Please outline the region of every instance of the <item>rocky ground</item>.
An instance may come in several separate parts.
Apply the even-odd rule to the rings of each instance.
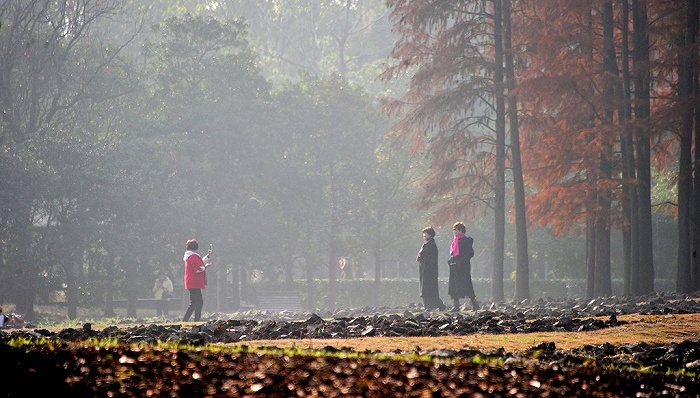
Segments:
[[[419,307],[343,309],[331,312],[319,310],[303,313],[274,313],[253,311],[233,314],[214,314],[202,323],[191,327],[174,324],[145,323],[139,326],[112,326],[95,331],[90,324],[54,331],[32,327],[0,332],[0,360],[4,363],[3,378],[18,389],[0,389],[0,396],[33,396],[45,393],[84,396],[164,397],[219,396],[388,396],[579,397],[700,397],[700,337],[674,344],[652,345],[645,342],[615,346],[611,344],[587,345],[571,350],[559,350],[554,343],[542,343],[523,352],[480,352],[472,349],[423,351],[417,346],[403,352],[354,352],[326,346],[324,355],[270,349],[264,353],[247,349],[246,343],[256,340],[299,339],[337,339],[384,336],[463,336],[474,334],[528,333],[546,331],[589,331],[620,326],[619,316],[629,314],[651,315],[700,313],[699,295],[654,295],[635,299],[609,298],[588,301],[569,299],[517,303],[486,303],[479,312],[424,312]],[[209,343],[233,343],[241,349],[220,351],[200,349]],[[35,349],[15,348],[9,341],[46,341]],[[186,342],[191,348],[177,350],[160,348],[157,342]],[[116,347],[97,348],[84,342],[88,339],[119,342]]]

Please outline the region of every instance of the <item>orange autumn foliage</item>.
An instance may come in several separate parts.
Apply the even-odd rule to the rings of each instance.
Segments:
[[[613,2],[613,41],[617,74],[605,70],[603,63],[603,1],[571,0],[513,2],[512,16],[517,86],[512,94],[517,95],[522,163],[527,192],[527,214],[529,222],[552,227],[557,234],[584,231],[586,216],[598,211],[596,196],[611,200],[610,227],[620,228],[628,222],[622,212],[624,186],[634,186],[638,181],[622,178],[621,138],[639,122],[621,114],[620,110],[629,105],[635,91],[623,93],[622,38],[631,35],[632,26],[622,26],[623,10],[618,2]],[[493,66],[492,19],[489,2],[389,0],[395,30],[401,35],[392,54],[398,63],[386,69],[382,77],[388,80],[402,73],[411,73],[411,84],[405,97],[384,100],[384,109],[398,119],[391,133],[396,138],[410,140],[413,153],[422,153],[431,159],[431,169],[422,184],[421,207],[435,209],[437,220],[450,220],[457,212],[475,215],[490,208],[495,178],[495,142],[493,130],[493,96],[499,89],[492,84]],[[684,8],[669,0],[647,1],[650,39],[651,113],[648,123],[651,133],[652,166],[672,171],[678,148],[677,127],[684,109],[689,108],[678,101],[676,62],[679,52],[699,49],[680,47],[676,41],[683,28]],[[606,103],[606,90],[614,86],[613,112]],[[600,169],[602,161],[610,163],[610,176]]]

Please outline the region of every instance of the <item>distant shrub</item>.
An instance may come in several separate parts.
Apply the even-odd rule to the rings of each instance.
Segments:
[[[382,279],[378,288],[373,279],[366,279],[344,280],[336,280],[336,308],[357,308],[371,306],[401,307],[411,303],[422,303],[418,290],[418,279]],[[254,296],[256,291],[294,291],[298,293],[306,309],[323,308],[327,307],[328,287],[328,281],[316,279],[309,284],[304,280],[296,280],[292,286],[286,286],[282,283],[258,282],[249,284],[249,295]],[[585,297],[586,282],[581,279],[552,279],[548,280],[530,280],[531,300],[566,297],[577,298]],[[474,279],[475,292],[479,301],[490,301],[492,296],[492,289],[491,280],[486,278]],[[655,285],[657,292],[672,292],[675,288],[675,281],[666,279],[657,279]],[[512,300],[514,293],[514,281],[508,280],[504,282],[505,301]],[[443,300],[449,303],[450,299],[447,293],[447,279],[440,278],[440,295]],[[612,282],[613,295],[621,296],[623,292],[623,281],[615,278]],[[253,302],[252,297],[245,301]]]

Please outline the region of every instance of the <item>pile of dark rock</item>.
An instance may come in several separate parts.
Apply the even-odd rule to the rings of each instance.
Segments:
[[[405,336],[409,337],[422,336],[430,337],[467,335],[480,332],[494,334],[551,331],[585,331],[596,330],[620,324],[613,313],[608,320],[590,318],[581,319],[564,316],[558,318],[551,316],[528,321],[524,315],[490,311],[483,311],[473,314],[452,313],[429,314],[405,311],[401,314],[365,315],[325,319],[313,313],[304,320],[248,319],[211,320],[192,327],[183,327],[179,324],[173,325],[154,324],[126,327],[110,326],[99,331],[93,330],[91,323],[85,323],[82,328],[68,328],[55,332],[44,329],[24,329],[14,331],[3,337],[40,338],[61,341],[76,341],[94,338],[105,339],[116,339],[124,343],[168,341],[182,341],[194,344],[219,343],[234,343],[255,340],[300,339],[331,339],[384,336],[389,337]]]
[[[572,298],[528,301],[516,303],[482,303],[482,310],[476,311],[466,310],[459,312],[424,311],[421,305],[412,304],[401,308],[383,307],[341,308],[333,311],[321,309],[304,312],[250,310],[236,313],[215,313],[206,318],[202,324],[190,328],[151,319],[122,320],[123,323],[149,325],[123,328],[113,326],[95,332],[88,322],[78,329],[67,328],[59,332],[52,332],[27,324],[9,334],[71,341],[97,337],[111,337],[125,342],[158,340],[165,341],[192,340],[203,343],[222,342],[226,343],[253,340],[296,339],[308,338],[321,339],[385,336],[426,336],[433,337],[488,333],[492,334],[561,331],[591,331],[619,325],[618,316],[629,314],[656,315],[700,313],[700,294],[691,295],[654,294],[649,296],[632,298],[610,297],[587,300]],[[8,333],[0,332],[0,338],[9,338]]]
[[[228,314],[213,314],[203,323],[190,327],[144,321],[142,325],[126,327],[110,326],[101,330],[93,330],[91,323],[84,323],[82,328],[67,328],[54,333],[46,329],[26,328],[7,333],[0,330],[0,342],[16,337],[27,339],[44,339],[64,342],[91,339],[114,339],[126,343],[182,342],[194,345],[213,343],[239,343],[256,340],[297,339],[335,339],[383,336],[430,337],[467,335],[477,333],[499,334],[559,331],[568,332],[592,331],[621,325],[618,316],[626,314],[643,314],[654,315],[700,313],[700,295],[655,294],[650,296],[631,298],[612,297],[589,300],[570,298],[565,299],[525,301],[518,303],[486,303],[480,311],[444,312],[427,312],[414,303],[404,308],[374,308],[340,309],[334,311],[318,310],[300,313],[290,312],[251,311]],[[567,355],[596,357],[603,363],[609,358],[621,358],[623,354],[634,355],[637,364],[641,366],[700,369],[700,349],[692,341],[660,347],[650,347],[644,343],[618,347],[585,347],[574,353],[559,353],[553,343],[535,348],[540,359],[557,360],[567,359]],[[443,351],[432,355],[453,356],[470,355],[474,353]]]

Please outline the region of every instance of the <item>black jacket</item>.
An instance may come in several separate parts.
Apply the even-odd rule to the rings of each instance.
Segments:
[[[439,297],[438,284],[438,248],[433,237],[424,242],[418,254],[417,260],[419,263],[419,292],[421,297],[430,299]]]

